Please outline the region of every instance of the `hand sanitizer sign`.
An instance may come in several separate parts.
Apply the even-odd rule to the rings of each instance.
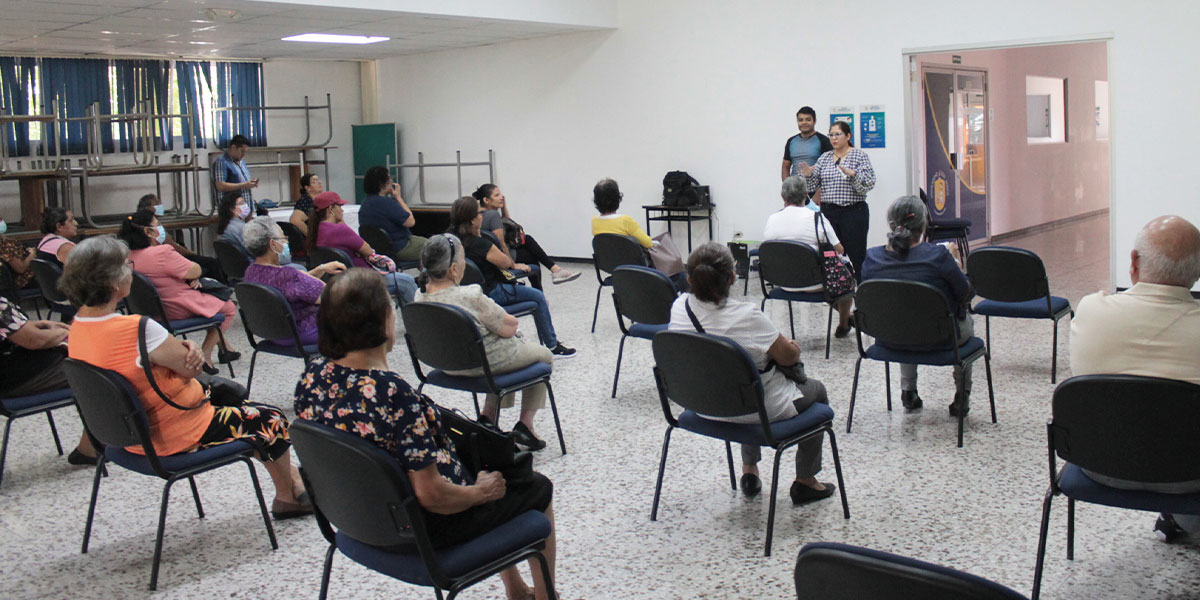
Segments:
[[[873,105],[871,106],[863,106],[859,116],[860,131],[858,137],[858,145],[862,148],[884,148],[886,144],[885,113],[882,105]]]

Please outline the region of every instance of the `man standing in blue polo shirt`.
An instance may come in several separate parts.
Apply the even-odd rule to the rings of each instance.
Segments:
[[[257,187],[259,182],[257,178],[251,179],[247,165],[243,159],[249,146],[249,140],[244,136],[239,134],[233,136],[225,153],[218,157],[213,165],[212,175],[219,197],[226,192],[239,192],[241,196],[249,207],[252,215],[256,213],[256,207],[251,190]]]
[[[832,145],[828,137],[815,130],[816,114],[813,108],[804,105],[796,114],[797,125],[800,132],[787,140],[783,156],[781,180],[785,180],[790,176],[800,174],[801,165],[814,165],[822,153],[833,150]]]

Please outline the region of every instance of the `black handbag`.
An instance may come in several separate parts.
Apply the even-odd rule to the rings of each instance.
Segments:
[[[214,279],[205,277],[197,278],[199,285],[197,290],[203,293],[208,294],[226,301],[230,300],[233,297],[234,289]]]
[[[438,406],[441,421],[447,433],[455,445],[459,459],[473,475],[482,471],[511,472],[517,468],[523,468],[522,462],[531,469],[528,453],[518,453],[515,442],[510,434],[504,433],[469,418],[460,411]]]
[[[766,367],[758,372],[761,376],[773,368],[777,370],[788,379],[796,383],[802,384],[806,384],[808,380],[803,361],[799,361],[795,364],[790,366],[784,366],[769,358]],[[691,308],[689,303],[685,300],[685,308],[688,315],[697,331],[701,333],[706,333]]]

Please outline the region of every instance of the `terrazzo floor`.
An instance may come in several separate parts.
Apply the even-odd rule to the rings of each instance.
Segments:
[[[772,557],[761,556],[767,509],[765,494],[749,500],[729,488],[721,443],[684,433],[674,434],[658,522],[648,520],[664,424],[650,369],[650,343],[629,341],[617,399],[609,398],[619,336],[608,292],[603,293],[597,333],[588,333],[596,283],[589,265],[568,265],[585,271],[579,281],[547,289],[560,339],[579,350],[578,357],[556,363],[554,386],[570,453],[562,457],[552,446],[538,455],[536,467],[554,481],[559,547],[558,586],[563,598],[794,598],[793,568],[797,551],[808,541],[838,541],[890,551],[965,570],[1030,593],[1042,496],[1048,484],[1045,427],[1053,386],[1049,380],[1050,326],[1046,321],[998,320],[992,324],[993,368],[999,424],[989,423],[981,369],[962,450],[954,447],[955,427],[945,408],[953,393],[949,369],[922,369],[921,392],[927,405],[917,413],[884,410],[882,364],[864,364],[853,433],[844,433],[855,355],[853,337],[834,341],[831,359],[822,360],[825,313],[817,308],[796,306],[796,325],[810,375],[821,379],[829,389],[852,517],[844,521],[837,498],[796,508],[781,493]],[[312,518],[277,523],[280,550],[270,551],[244,469],[229,468],[197,477],[208,517],[199,521],[184,488],[172,495],[158,592],[147,591],[161,483],[117,468],[102,484],[90,552],[79,554],[92,470],[72,467],[55,454],[44,419],[32,418],[16,422],[0,498],[0,598],[316,598],[325,544]],[[1162,544],[1151,529],[1155,515],[1088,505],[1078,506],[1076,560],[1065,561],[1065,500],[1053,510],[1043,593],[1046,598],[1200,598],[1200,547]],[[1103,216],[1007,243],[1032,249],[1046,259],[1053,291],[1076,302],[1085,294],[1108,286],[1108,220]],[[330,588],[332,598],[431,598],[431,591],[397,582],[338,557]],[[252,400],[283,406],[289,414],[300,361],[260,357]],[[73,445],[81,427],[72,410],[59,410],[56,418],[65,444]],[[440,403],[469,410],[470,396],[431,388],[428,393]],[[464,592],[463,598],[504,598],[495,578]],[[392,367],[413,381],[411,362],[401,343],[391,356]],[[1067,321],[1061,323],[1059,378],[1069,377]],[[773,302],[768,314],[786,332],[787,307]],[[547,412],[539,416],[539,434],[551,441],[554,423]],[[245,353],[247,344],[238,323],[228,335]],[[835,478],[827,444],[823,480]],[[243,382],[248,366],[248,354],[236,367]],[[506,411],[501,422],[510,427],[516,411]],[[767,450],[762,465],[767,476],[772,454]],[[787,456],[781,472],[790,473],[794,462]]]

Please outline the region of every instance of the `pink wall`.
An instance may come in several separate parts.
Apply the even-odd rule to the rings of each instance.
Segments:
[[[1082,43],[987,51],[961,52],[962,67],[985,68],[988,72],[989,100],[993,115],[990,125],[990,235],[997,235],[1102,209],[1109,208],[1109,140],[1096,140],[1094,92],[1096,80],[1107,80],[1107,52],[1105,43]],[[1026,140],[1025,79],[1027,75],[1067,78],[1067,106],[1068,142],[1063,144],[1028,144]],[[918,60],[923,64],[947,66],[952,65],[952,56],[948,53],[923,55]],[[923,131],[923,124],[918,121],[914,130]],[[916,118],[923,118],[923,111],[917,110]]]

